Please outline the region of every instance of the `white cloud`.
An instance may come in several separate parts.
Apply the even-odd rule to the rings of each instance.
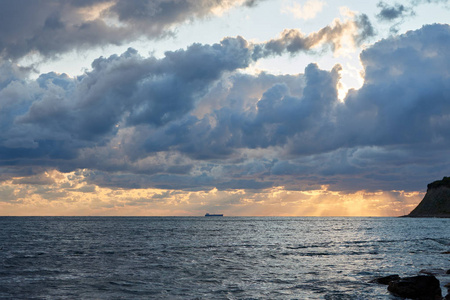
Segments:
[[[296,2],[292,2],[290,5],[288,4],[283,7],[282,12],[284,13],[288,13],[292,14],[297,18],[306,20],[315,18],[318,13],[321,12],[326,3],[324,1],[316,0],[309,0],[303,5],[300,4]]]

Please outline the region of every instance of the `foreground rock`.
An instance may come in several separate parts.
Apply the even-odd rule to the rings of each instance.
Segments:
[[[407,217],[450,217],[450,177],[445,177],[441,180],[435,181],[427,185],[427,192],[424,198],[419,204]]]
[[[450,300],[450,283],[448,283],[443,287],[446,287],[448,291],[448,293],[444,299],[446,300]]]
[[[393,280],[389,282],[388,290],[396,296],[412,299],[429,300],[442,300],[442,294],[439,280],[434,276],[415,276],[413,277],[407,277],[397,280]]]

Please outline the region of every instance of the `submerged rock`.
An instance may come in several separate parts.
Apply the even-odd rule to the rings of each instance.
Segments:
[[[429,275],[441,275],[446,274],[446,270],[440,268],[438,269],[423,269],[419,271],[419,273]]]
[[[396,280],[400,280],[400,276],[396,274],[395,275],[391,275],[383,277],[377,278],[371,281],[371,282],[386,285],[388,285],[390,281]]]
[[[424,198],[419,204],[407,217],[450,217],[450,177],[445,177],[441,180],[435,181],[427,185],[427,192]]]
[[[415,276],[413,277],[406,277],[398,280],[394,280],[389,282],[388,290],[395,295],[400,297],[412,299],[429,300],[442,300],[442,294],[439,280],[434,276]]]

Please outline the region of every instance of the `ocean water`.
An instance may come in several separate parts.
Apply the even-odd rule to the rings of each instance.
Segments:
[[[416,276],[421,269],[450,269],[450,254],[441,253],[450,250],[450,219],[370,218],[283,218],[225,217],[221,218],[189,217],[0,217],[0,299],[398,299],[388,293],[385,286],[369,283],[374,277],[396,274],[403,276]],[[439,275],[442,286],[450,280],[450,275]]]

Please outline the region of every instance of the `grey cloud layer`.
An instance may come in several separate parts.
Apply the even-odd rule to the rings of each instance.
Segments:
[[[450,164],[446,150],[449,146],[450,107],[449,62],[447,58],[450,47],[450,27],[446,25],[428,25],[419,30],[381,41],[366,49],[360,56],[366,72],[363,88],[350,92],[343,103],[338,99],[337,94],[340,66],[327,72],[310,63],[303,74],[292,76],[276,76],[263,73],[256,76],[240,74],[238,70],[250,65],[266,45],[253,45],[241,38],[228,38],[215,45],[194,44],[186,49],[166,53],[162,59],[140,57],[132,48],[122,55],[96,59],[91,71],[77,78],[51,73],[42,75],[35,82],[25,81],[22,70],[7,62],[3,62],[0,86],[0,151],[3,179],[21,172],[25,174],[40,173],[45,166],[66,171],[89,168],[84,174],[91,182],[106,186],[198,189],[209,188],[249,188],[258,189],[281,185],[291,189],[307,189],[324,183],[335,189],[396,189],[400,187],[410,190],[418,189],[414,184],[440,177]],[[401,179],[409,175],[408,185]]]
[[[78,48],[86,48],[108,44],[120,44],[144,36],[151,38],[157,38],[171,33],[173,26],[191,20],[209,15],[213,10],[241,4],[250,6],[259,1],[221,0],[190,0],[186,1],[168,0],[146,1],[106,0],[15,0],[13,1],[0,1],[0,55],[7,58],[16,59],[30,53],[36,52],[46,56],[57,54]]]
[[[396,2],[394,4],[390,4],[383,1],[381,1],[376,5],[380,8],[380,12],[377,15],[378,19],[391,22],[399,21],[403,21],[404,18],[414,16],[415,12],[414,8],[419,5],[427,3],[442,4],[447,4],[449,0],[412,0],[404,2],[404,4]]]
[[[132,48],[120,56],[114,55],[108,58],[99,58],[93,62],[91,71],[77,78],[51,73],[41,75],[36,82],[27,82],[19,76],[21,71],[11,63],[4,61],[1,66],[5,70],[0,85],[6,87],[0,91],[4,105],[3,110],[3,142],[0,151],[4,157],[12,159],[29,156],[46,158],[73,158],[77,149],[104,144],[117,133],[118,125],[125,126],[149,125],[159,127],[173,121],[180,122],[188,122],[182,118],[195,107],[198,100],[205,96],[211,86],[225,73],[248,67],[255,59],[261,48],[265,48],[264,44],[252,45],[241,37],[224,39],[220,43],[212,45],[193,44],[185,50],[166,52],[162,59],[140,57]],[[147,148],[155,151],[171,143],[171,138],[163,143],[148,144]],[[338,29],[332,36],[320,39],[337,39]],[[11,146],[17,150],[11,151]],[[311,36],[318,35],[312,32]],[[198,155],[202,157],[201,150]]]
[[[397,3],[393,5],[390,5],[384,2],[379,2],[377,6],[381,9],[377,17],[382,20],[391,21],[404,18],[405,17],[414,15],[414,11],[413,11],[412,7],[408,7],[402,4]]]

